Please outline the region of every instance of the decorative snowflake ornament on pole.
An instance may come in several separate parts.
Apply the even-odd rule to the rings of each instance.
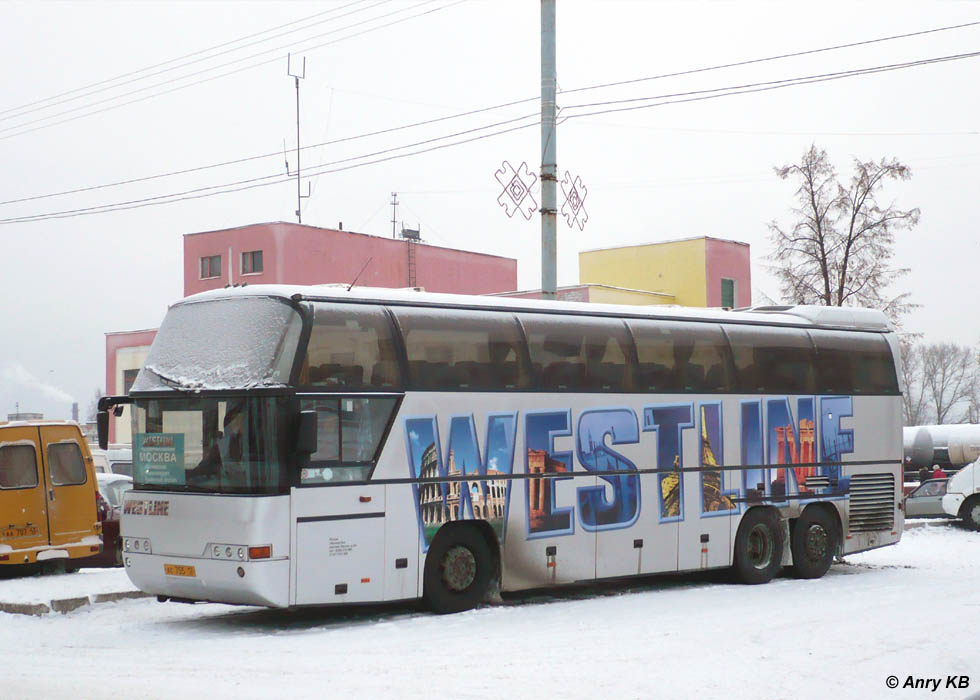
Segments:
[[[537,175],[529,171],[527,164],[523,162],[518,170],[514,169],[509,162],[503,160],[502,167],[494,173],[497,180],[503,188],[503,192],[497,198],[498,204],[503,206],[509,218],[513,216],[519,210],[526,220],[530,220],[539,206],[530,191],[537,181]]]
[[[572,227],[575,223],[582,231],[588,219],[588,215],[584,207],[584,201],[587,195],[587,188],[583,185],[580,177],[576,177],[573,182],[570,174],[567,170],[560,186],[565,196],[565,201],[561,209],[561,214],[566,218],[567,226]]]

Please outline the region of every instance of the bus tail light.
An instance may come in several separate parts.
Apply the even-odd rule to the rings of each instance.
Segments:
[[[256,546],[248,548],[248,553],[249,559],[266,559],[271,558],[271,546]]]

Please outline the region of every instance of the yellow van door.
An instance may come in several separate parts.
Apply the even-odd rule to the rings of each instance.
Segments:
[[[38,431],[35,426],[12,426],[0,428],[0,559],[3,563],[20,564],[26,561],[24,557],[37,548],[48,544],[48,536],[44,481],[41,474],[40,461],[37,447]]]
[[[90,461],[87,465],[79,444],[79,431],[74,425],[43,425],[40,429],[48,505],[48,518],[49,538],[51,546],[62,546],[79,542],[82,538],[96,534],[97,520],[94,475]]]

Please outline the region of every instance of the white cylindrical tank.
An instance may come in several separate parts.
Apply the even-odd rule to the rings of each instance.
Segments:
[[[906,467],[932,466],[936,464],[958,468],[975,461],[980,457],[980,425],[972,424],[949,425],[911,426],[903,429],[904,452]]]

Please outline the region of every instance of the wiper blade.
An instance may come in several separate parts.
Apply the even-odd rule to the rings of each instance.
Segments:
[[[144,369],[147,370],[158,377],[166,385],[182,393],[194,393],[195,387],[188,387],[178,380],[167,376],[163,374],[159,371],[148,365],[144,365]]]

